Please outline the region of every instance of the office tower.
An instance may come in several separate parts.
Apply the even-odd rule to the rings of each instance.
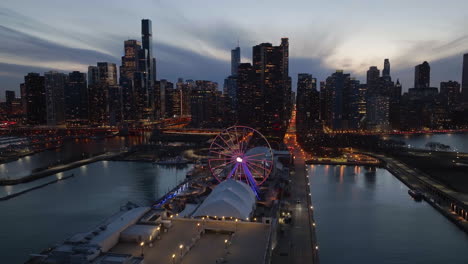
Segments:
[[[99,70],[97,66],[88,66],[88,76],[87,74],[88,80],[88,85],[91,86],[96,84],[99,83]]]
[[[258,107],[256,110],[255,99],[255,94],[257,91],[255,71],[250,63],[241,63],[238,68],[237,83],[237,89],[238,87],[237,96],[237,102],[238,108],[237,112],[239,124],[244,125],[252,126],[257,127],[256,117],[261,116],[262,112],[258,112]]]
[[[114,86],[118,84],[117,81],[117,68],[116,64],[107,62],[99,62],[97,63],[98,73],[99,83],[111,86]]]
[[[320,101],[319,94],[317,88],[316,78],[313,78],[311,74],[301,73],[299,75],[298,73],[297,90],[296,107],[297,111],[296,116],[296,128],[298,132],[303,133],[309,133],[315,130],[320,128],[319,124],[320,110]]]
[[[462,94],[463,102],[468,103],[468,53],[463,55],[463,61],[462,80]]]
[[[107,93],[108,109],[106,113],[106,121],[108,120],[109,125],[114,126],[118,125],[122,120],[122,98],[121,87],[120,87],[116,85],[111,85],[107,87]]]
[[[124,56],[121,57],[122,64],[120,68],[120,78],[124,77],[128,79],[133,79],[134,75],[135,72],[139,71],[139,56],[141,48],[141,42],[140,42],[136,40],[126,40],[124,43]]]
[[[146,98],[146,93],[142,87],[135,87],[135,83],[141,84],[141,82],[134,82],[135,77],[140,71],[139,57],[141,53],[141,42],[134,40],[126,40],[124,43],[124,55],[121,59],[120,74],[119,83],[121,87],[123,115],[122,116],[123,120],[130,122],[140,119],[143,108],[138,108],[138,100],[144,100],[141,98]]]
[[[380,70],[376,67],[378,66],[371,66],[367,72],[367,91],[369,95],[379,94],[379,86]]]
[[[44,74],[45,89],[46,97],[47,125],[51,126],[60,125],[64,123],[65,119],[65,100],[64,91],[67,80],[67,75],[63,73],[59,73],[54,71],[49,71]]]
[[[142,22],[141,32],[142,34],[142,49],[139,60],[140,60],[140,69],[144,74],[144,82],[146,89],[147,98],[146,99],[146,116],[151,119],[154,119],[155,107],[156,106],[155,101],[156,98],[154,88],[155,90],[156,70],[155,65],[156,61],[153,57],[152,42],[152,24],[151,20],[147,19],[143,19]]]
[[[359,118],[360,116],[358,111],[359,101],[359,92],[360,82],[350,77],[350,74],[344,74],[342,70],[338,70],[326,79],[325,88],[330,94],[331,105],[330,106],[331,116],[327,117],[330,119],[329,124],[333,130],[340,130],[357,129],[359,126]]]
[[[240,51],[240,47],[236,47],[236,48],[231,50],[231,75],[227,77],[224,81],[223,92],[225,95],[225,99],[227,107],[227,110],[230,114],[233,119],[236,119],[238,109],[237,88],[237,82],[238,68],[240,64],[240,58],[241,56]]]
[[[415,69],[414,88],[429,88],[430,86],[430,67],[427,61],[422,62],[424,63],[415,66]]]
[[[440,85],[440,97],[442,104],[446,107],[449,112],[454,111],[461,101],[460,85],[458,82],[454,81],[450,81],[446,82],[441,82]]]
[[[382,76],[385,78],[386,78],[390,79],[390,64],[389,59],[385,59],[384,62],[384,67],[382,72]]]
[[[289,46],[287,38],[283,38],[280,46],[274,46],[269,43],[263,43],[253,47],[253,67],[256,73],[257,88],[259,92],[258,97],[254,95],[255,104],[261,106],[263,113],[263,119],[260,115],[256,117],[263,128],[264,132],[282,138],[285,132],[290,115],[291,105],[291,79],[288,75],[289,63]]]
[[[191,91],[190,103],[191,115],[191,125],[195,127],[211,127],[217,123],[216,109],[217,83],[208,81],[200,80],[195,81],[195,86]]]
[[[160,118],[168,118],[172,116],[172,94],[174,87],[173,83],[168,81],[164,79],[161,80],[156,82],[156,87],[157,97],[156,99],[157,105],[159,109],[157,109],[157,116]]]
[[[379,131],[384,131],[389,129],[390,101],[389,96],[377,95],[368,98],[369,102],[368,101],[367,116],[369,121],[369,125],[371,129]]]
[[[332,102],[333,92],[331,88],[332,87],[327,86],[327,82],[323,81],[321,82],[320,83],[320,120],[322,121],[323,125],[327,127],[327,128],[331,128],[332,120]]]
[[[172,99],[171,97],[172,103],[172,109],[171,111],[174,117],[178,117],[182,116],[182,102],[183,94],[182,90],[178,84],[172,93]]]
[[[68,81],[66,85],[65,94],[65,118],[68,124],[73,125],[80,125],[88,123],[88,95],[86,74],[78,71],[74,71],[68,74]]]
[[[400,118],[401,112],[401,102],[402,86],[398,78],[397,81],[391,88],[391,90],[389,96],[390,100],[389,119],[390,127],[395,130],[399,130],[401,126],[401,116]]]
[[[102,62],[97,62],[97,73],[96,72],[96,68],[92,67],[88,67],[88,73],[94,75],[87,78],[94,83],[88,85],[89,116],[90,122],[96,125],[108,125],[110,121],[110,114],[112,110],[114,117],[113,121],[119,120],[119,111],[114,109],[119,106],[116,102],[120,89],[116,90],[117,82],[117,68],[114,63]],[[110,102],[114,108],[110,109]],[[95,79],[96,75],[97,74],[97,82]],[[112,102],[108,99],[114,100]],[[111,87],[113,91],[110,91]]]
[[[238,67],[240,63],[241,54],[240,47],[236,47],[235,49],[231,50],[231,76],[235,76],[237,75]]]
[[[45,87],[44,84],[44,77],[39,75],[38,73],[30,73],[24,77],[24,85],[26,104],[26,120],[27,124],[32,125],[45,125],[47,120]]]
[[[15,101],[15,91],[7,90],[5,92],[6,103],[5,101],[6,109],[5,108],[7,115],[11,114],[12,110],[12,106],[14,101]]]

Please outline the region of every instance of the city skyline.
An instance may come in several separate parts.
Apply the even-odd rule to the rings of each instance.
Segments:
[[[256,7],[248,8],[239,3],[237,7],[206,1],[207,5],[220,15],[205,16],[205,12],[188,2],[182,7],[177,4],[144,2],[134,7],[123,6],[117,1],[112,7],[96,6],[88,12],[97,13],[95,17],[83,20],[78,11],[85,11],[88,5],[81,3],[73,7],[77,14],[60,13],[70,4],[52,4],[45,2],[40,9],[27,8],[27,3],[5,1],[0,8],[0,16],[4,22],[0,29],[0,34],[5,41],[0,46],[0,75],[3,81],[0,94],[4,95],[4,90],[18,90],[23,76],[29,72],[45,72],[51,70],[70,72],[74,70],[86,71],[86,67],[100,61],[107,61],[118,64],[123,52],[121,42],[126,39],[140,39],[138,20],[147,17],[153,21],[153,52],[158,59],[158,79],[167,79],[174,81],[179,77],[190,79],[205,79],[218,82],[221,88],[223,79],[230,73],[230,51],[239,41],[242,52],[242,62],[250,62],[252,46],[259,43],[272,42],[282,37],[290,37],[290,74],[295,85],[298,72],[312,73],[319,80],[323,80],[337,69],[342,69],[364,82],[365,73],[370,66],[376,66],[382,71],[384,58],[389,58],[392,64],[392,75],[394,79],[399,78],[405,91],[412,87],[414,66],[428,60],[431,66],[431,86],[438,87],[440,82],[451,80],[461,82],[462,58],[468,44],[465,30],[461,26],[465,17],[460,7],[467,4],[460,1],[451,1],[439,9],[427,2],[415,1],[402,8],[396,8],[398,3],[387,4],[371,9],[366,7],[367,1],[339,6],[328,3],[321,7],[303,3],[287,7],[284,16],[288,23],[275,22],[266,25],[266,16],[262,15],[254,19]],[[353,18],[343,27],[339,16],[353,10]],[[334,8],[337,15],[323,18],[319,11],[328,8]],[[450,19],[441,20],[434,16],[440,12],[451,12]],[[404,18],[417,8],[427,14]],[[268,9],[269,16],[279,15],[280,11],[272,7]],[[308,6],[314,7],[315,17],[307,15]],[[50,15],[33,18],[36,10]],[[242,12],[243,19],[234,16]],[[412,28],[405,24],[411,22]]]

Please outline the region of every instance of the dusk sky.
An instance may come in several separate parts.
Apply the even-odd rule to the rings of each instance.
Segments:
[[[88,65],[94,65],[99,61],[109,61],[120,65],[120,58],[123,54],[123,41],[127,39],[140,39],[140,20],[147,17],[153,21],[153,31],[154,53],[157,59],[158,80],[164,78],[175,82],[178,77],[186,79],[203,79],[217,81],[221,89],[223,80],[230,72],[230,50],[240,42],[243,63],[250,61],[252,46],[264,42],[279,45],[281,37],[288,37],[290,41],[290,73],[294,85],[298,72],[312,73],[320,82],[337,69],[343,69],[364,82],[368,66],[376,65],[382,70],[384,58],[389,58],[392,66],[392,78],[401,80],[404,90],[412,86],[415,65],[427,60],[431,66],[431,85],[437,87],[440,81],[461,80],[462,54],[468,51],[468,0],[403,0],[381,1],[357,0],[313,1],[309,0],[293,1],[226,1],[212,0],[190,1],[125,1],[121,0],[105,1],[1,0],[0,7],[0,92],[3,99],[5,90],[10,89],[18,91],[24,75],[30,72],[44,72],[52,69],[66,72],[74,70],[86,71]]]

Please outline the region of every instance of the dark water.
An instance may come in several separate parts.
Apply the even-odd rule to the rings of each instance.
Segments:
[[[94,155],[105,152],[117,152],[134,145],[144,143],[147,137],[148,136],[132,136],[128,137],[116,137],[92,140],[88,139],[75,140],[65,142],[62,147],[54,150],[49,150],[30,155],[8,163],[0,164],[0,178],[18,178],[29,175],[34,169],[44,167],[59,161],[64,161],[86,157],[90,155]]]
[[[468,133],[448,133],[446,134],[431,134],[409,135],[394,135],[390,136],[390,138],[403,141],[412,148],[423,149],[428,149],[424,146],[430,142],[436,142],[451,146],[450,151],[455,151],[464,152],[468,153]]]
[[[363,167],[314,165],[309,167],[314,215],[317,226],[316,232],[319,246],[320,262],[324,264],[347,263],[359,263],[366,264],[370,263],[389,264],[401,263],[416,264],[437,263],[464,264],[468,263],[468,236],[429,205],[424,202],[414,202],[407,193],[408,188],[386,170],[379,169],[374,173],[367,173]]]
[[[36,253],[81,231],[87,231],[118,211],[120,207],[130,201],[143,205],[148,205],[184,180],[189,167],[178,169],[171,167],[154,166],[149,163],[101,161],[77,168],[63,173],[62,175],[68,175],[74,173],[74,177],[25,194],[7,201],[0,201],[0,263],[21,263],[25,261],[30,253]],[[25,186],[17,185],[8,190],[14,193]],[[50,180],[59,177],[57,174],[46,178]],[[29,183],[30,187],[37,183]],[[0,195],[5,194],[5,189]]]

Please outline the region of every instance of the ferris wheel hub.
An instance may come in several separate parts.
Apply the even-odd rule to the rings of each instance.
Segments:
[[[241,157],[237,157],[236,160],[238,163],[242,163],[243,161],[243,159]]]

